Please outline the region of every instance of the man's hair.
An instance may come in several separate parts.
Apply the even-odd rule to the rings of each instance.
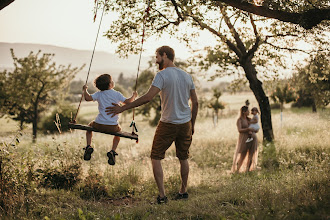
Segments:
[[[159,55],[163,56],[164,54],[165,52],[168,58],[169,59],[173,62],[174,61],[175,53],[173,49],[171,47],[167,46],[161,46],[163,47],[159,47],[156,51],[158,54],[159,52]]]
[[[99,76],[94,80],[94,84],[99,90],[103,91],[108,89],[112,78],[109,74],[103,74]]]

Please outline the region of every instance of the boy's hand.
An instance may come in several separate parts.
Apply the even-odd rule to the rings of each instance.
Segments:
[[[88,86],[86,85],[83,86],[83,91],[87,90]]]

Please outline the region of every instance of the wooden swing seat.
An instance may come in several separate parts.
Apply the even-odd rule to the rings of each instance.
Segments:
[[[73,129],[82,130],[97,132],[107,134],[121,137],[126,138],[127,138],[138,141],[138,136],[139,135],[126,132],[121,131],[119,132],[106,132],[100,131],[92,127],[84,125],[72,123],[69,123],[69,128]]]

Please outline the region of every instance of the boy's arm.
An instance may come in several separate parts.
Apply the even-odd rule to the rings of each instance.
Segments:
[[[85,101],[93,101],[93,99],[91,95],[89,94],[87,90],[88,86],[86,85],[84,85],[83,88]]]
[[[137,96],[138,95],[136,91],[134,91],[131,97],[125,100],[123,103],[126,104],[133,102]]]

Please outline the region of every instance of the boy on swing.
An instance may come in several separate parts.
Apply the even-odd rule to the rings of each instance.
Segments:
[[[83,86],[84,96],[86,101],[97,101],[99,113],[95,119],[88,125],[100,131],[107,132],[118,132],[122,130],[118,123],[118,115],[111,117],[107,115],[105,111],[107,106],[113,106],[112,102],[117,104],[121,103],[126,104],[134,101],[137,96],[137,92],[133,92],[132,96],[128,99],[119,92],[113,89],[115,84],[112,78],[109,74],[103,74],[94,79],[94,86],[100,90],[93,94],[89,94],[87,90],[88,86],[86,85]],[[117,155],[116,150],[120,140],[120,137],[114,135],[112,149],[107,153],[108,161],[109,165],[115,165],[115,156]],[[91,155],[94,150],[91,146],[92,136],[92,131],[87,131],[86,134],[87,145],[84,149],[84,160],[87,161],[91,159]]]

